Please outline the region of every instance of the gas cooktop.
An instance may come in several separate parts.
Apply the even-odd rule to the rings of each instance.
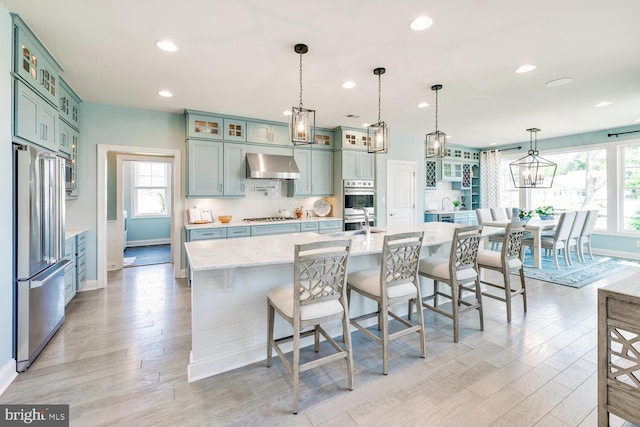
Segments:
[[[252,218],[246,218],[242,220],[245,222],[276,222],[280,221],[293,220],[298,219],[295,217],[288,217],[276,216],[278,217],[274,217]]]

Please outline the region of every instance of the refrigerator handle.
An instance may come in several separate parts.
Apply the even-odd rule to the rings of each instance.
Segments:
[[[55,161],[57,172],[57,182],[55,187],[57,192],[56,196],[57,216],[56,227],[55,227],[57,235],[57,241],[56,250],[57,248],[56,259],[59,261],[63,259],[64,253],[65,231],[65,197],[66,193],[65,186],[65,160],[56,156]]]
[[[42,224],[41,229],[41,235],[42,255],[43,259],[46,263],[51,264],[53,260],[52,247],[52,215],[53,213],[51,209],[51,191],[53,183],[51,181],[51,170],[49,157],[42,156],[40,159],[40,171],[41,179],[39,183],[40,185],[41,203],[42,208],[41,209],[42,214],[41,219]]]

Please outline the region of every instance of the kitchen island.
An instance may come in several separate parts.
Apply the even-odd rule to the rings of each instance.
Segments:
[[[210,240],[185,243],[192,286],[191,308],[192,347],[188,368],[188,378],[191,382],[266,359],[267,321],[267,294],[273,288],[293,282],[293,265],[294,245],[326,240],[346,238],[308,232],[271,236],[248,237],[229,240]],[[353,240],[348,270],[352,272],[378,266],[385,232],[348,237]],[[387,229],[389,233],[412,231],[424,231],[422,256],[426,256],[443,246],[448,247],[456,225],[443,223],[420,223]],[[351,304],[351,317],[375,309],[370,303],[355,297]],[[281,319],[276,318],[275,336],[290,335],[290,326]],[[331,334],[342,335],[340,321],[326,328]],[[403,307],[399,307],[397,312],[402,313]]]

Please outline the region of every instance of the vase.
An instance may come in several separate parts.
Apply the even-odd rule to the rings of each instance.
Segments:
[[[546,214],[539,214],[540,219],[543,220],[552,220],[554,219],[554,215]]]

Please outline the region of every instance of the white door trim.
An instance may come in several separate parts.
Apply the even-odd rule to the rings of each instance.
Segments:
[[[181,232],[183,225],[183,203],[181,179],[182,174],[181,169],[181,150],[176,149],[130,146],[97,144],[97,261],[97,288],[104,288],[107,284],[107,250],[106,231],[107,227],[106,202],[107,177],[106,170],[107,156],[109,152],[113,152],[125,154],[152,155],[162,155],[172,158],[173,184],[171,213],[172,211],[171,242],[173,249],[174,277],[182,277],[183,273],[181,269]]]

